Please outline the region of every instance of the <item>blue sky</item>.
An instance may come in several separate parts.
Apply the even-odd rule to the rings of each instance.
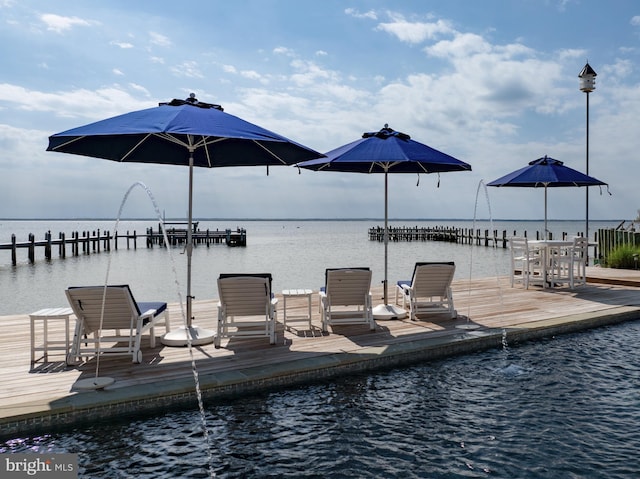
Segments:
[[[578,74],[588,60],[597,73],[596,91],[590,94],[589,174],[610,184],[610,192],[590,189],[590,219],[634,219],[640,209],[638,154],[640,150],[640,4],[635,1],[556,0],[312,1],[289,0],[163,1],[0,0],[0,41],[3,46],[0,75],[0,218],[115,218],[126,190],[139,180],[148,186],[166,216],[186,216],[188,175],[186,167],[124,164],[45,151],[50,134],[194,93],[201,101],[222,104],[224,110],[324,153],[359,138],[364,133],[388,126],[471,164],[474,171],[426,175],[391,175],[388,215],[393,218],[472,218],[478,196],[478,217],[490,216],[482,185],[547,154],[582,172],[586,167],[586,95],[579,90]],[[194,216],[232,218],[381,218],[384,213],[383,176],[273,168],[252,168],[196,169],[194,187]],[[544,191],[514,188],[487,189],[493,219],[542,219]],[[549,191],[549,219],[584,219],[585,188],[558,188]],[[153,217],[155,212],[141,188],[131,194],[124,209],[125,217]]]

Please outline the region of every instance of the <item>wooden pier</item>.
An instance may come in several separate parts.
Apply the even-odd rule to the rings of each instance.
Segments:
[[[165,246],[165,237],[161,223],[156,230],[148,228],[145,234],[139,234],[135,231],[123,233],[97,230],[77,232],[73,232],[69,235],[61,231],[56,238],[49,230],[42,240],[36,240],[35,235],[30,233],[26,241],[18,241],[15,234],[11,234],[11,243],[0,243],[0,250],[10,250],[12,264],[17,266],[18,258],[18,250],[26,250],[29,263],[36,263],[36,251],[39,247],[44,249],[44,256],[46,260],[51,260],[56,249],[59,258],[66,258],[68,249],[71,256],[87,255],[103,251],[117,250],[121,242],[125,243],[127,249],[138,247],[138,238],[149,248],[156,246]],[[246,246],[246,230],[243,228],[219,230],[198,230],[196,222],[192,237],[193,245],[207,245],[224,244],[228,246]],[[185,244],[187,239],[187,229],[179,227],[179,223],[164,226],[168,245],[175,246]]]
[[[243,228],[219,230],[220,229],[212,230],[208,229],[203,231],[198,229],[198,222],[193,223],[192,238],[193,245],[203,244],[207,246],[214,244],[225,244],[228,246],[246,246],[246,230]],[[152,247],[156,245],[164,246],[164,233],[166,233],[168,243],[173,246],[187,244],[188,229],[185,223],[181,222],[158,224],[158,230],[154,232],[153,228],[148,228],[145,235],[147,247]]]
[[[484,229],[461,228],[446,226],[427,227],[411,226],[402,226],[398,227],[389,227],[389,242],[432,241],[439,241],[463,244],[474,244],[480,246],[499,248],[508,248],[508,241],[510,237],[515,236],[529,237],[530,239],[534,239],[527,231],[519,232],[514,230],[513,232]],[[384,241],[384,227],[379,226],[369,228],[368,233],[369,240],[376,241]],[[543,240],[541,232],[535,231],[535,240]],[[570,235],[564,231],[560,236],[564,239]]]
[[[364,371],[371,371],[491,348],[498,348],[517,343],[640,318],[640,271],[587,268],[587,285],[576,289],[510,288],[508,277],[453,281],[452,289],[459,315],[457,320],[426,314],[413,321],[409,319],[379,321],[375,332],[360,326],[336,326],[327,333],[321,331],[317,291],[312,297],[312,322],[299,328],[284,328],[282,300],[278,306],[277,345],[269,345],[267,339],[224,339],[220,349],[210,345],[194,347],[192,358],[188,349],[163,346],[159,340],[152,349],[146,336],[143,342],[143,363],[133,365],[130,357],[116,357],[101,362],[100,374],[115,379],[115,383],[103,391],[80,392],[74,389],[75,381],[95,377],[96,363],[91,360],[74,367],[66,367],[64,350],[48,360],[30,363],[29,316],[25,314],[0,317],[0,360],[3,365],[0,375],[0,437],[9,438],[31,434],[45,434],[55,429],[125,415],[161,413],[172,407],[196,408],[195,389],[192,364],[196,363],[205,402],[240,394],[245,395],[274,388],[292,386]],[[194,301],[194,315],[203,327],[216,328],[217,299]],[[287,300],[288,313],[297,314],[307,312],[306,297]],[[58,320],[49,327],[50,339],[64,338],[64,323]],[[169,306],[173,326],[181,325],[181,308],[172,302]],[[372,291],[375,304],[382,299],[382,286],[376,286]]]

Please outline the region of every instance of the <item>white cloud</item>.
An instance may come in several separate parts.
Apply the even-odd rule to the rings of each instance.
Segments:
[[[170,39],[166,36],[156,32],[151,31],[153,32],[149,32],[150,41],[154,45],[162,47],[167,47],[172,45],[172,43]]]
[[[124,49],[130,49],[134,47],[135,46],[131,43],[127,42],[123,42],[111,41],[110,44],[118,47]]]
[[[137,100],[118,85],[91,90],[85,89],[77,89],[54,93],[27,89],[21,86],[5,83],[0,85],[0,101],[14,104],[16,110],[45,113],[50,117],[99,119],[119,114],[131,110],[149,107],[149,103]]]
[[[62,33],[69,30],[75,26],[91,26],[93,22],[77,17],[67,17],[54,14],[43,14],[39,17],[47,26],[47,30],[53,31],[57,33]]]
[[[301,60],[292,60],[291,65],[297,73],[292,74],[290,78],[297,86],[310,86],[319,81],[335,80],[338,78],[335,73],[324,69],[314,62]]]
[[[170,69],[175,75],[180,77],[197,78],[205,78],[199,67],[198,63],[194,61],[185,61],[180,64],[175,66]]]
[[[132,90],[142,93],[146,96],[150,96],[149,91],[144,86],[134,83],[130,83],[129,85]]]
[[[294,52],[292,49],[280,46],[273,49],[273,53],[275,54],[289,56],[295,56]]]
[[[449,35],[455,33],[449,22],[445,20],[438,20],[435,22],[411,22],[407,20],[401,15],[393,13],[389,15],[393,18],[391,22],[381,23],[376,27],[379,30],[384,31],[393,35],[403,42],[414,44],[421,43],[428,39],[433,39],[443,35]]]
[[[631,18],[630,24],[634,26],[640,26],[640,15],[638,15]]]
[[[426,53],[435,57],[446,58],[453,57],[462,58],[481,53],[490,53],[493,47],[480,36],[476,34],[458,34],[451,40],[442,40],[432,45],[425,47],[424,50]]]
[[[374,20],[377,20],[377,15],[375,11],[371,10],[368,11],[363,13],[359,12],[357,9],[353,8],[347,8],[344,13],[355,18],[362,18]]]
[[[257,72],[254,70],[244,70],[240,72],[240,75],[245,78],[253,80],[263,80],[262,75],[261,75]]]

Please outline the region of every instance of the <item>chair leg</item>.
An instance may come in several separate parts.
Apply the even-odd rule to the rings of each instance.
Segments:
[[[216,348],[220,348],[221,342],[221,337],[223,330],[223,325],[222,327],[223,320],[221,307],[219,305],[218,310],[217,329],[217,333],[214,338],[214,347]]]
[[[415,303],[415,297],[414,299],[411,295],[409,298],[410,316],[410,320],[414,321],[417,319],[415,313],[416,308],[417,306]]]

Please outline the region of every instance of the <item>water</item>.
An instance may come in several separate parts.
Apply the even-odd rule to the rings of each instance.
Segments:
[[[200,222],[199,229],[247,228],[247,248],[231,248],[221,245],[208,247],[201,245],[194,248],[192,290],[195,300],[217,298],[216,279],[221,272],[271,272],[274,279],[274,290],[293,288],[308,288],[316,290],[322,285],[326,267],[367,266],[373,270],[373,285],[380,285],[384,277],[384,247],[381,242],[368,241],[368,227],[382,225],[383,221],[369,220],[327,221],[282,220],[267,221],[218,220]],[[26,250],[18,251],[18,266],[12,267],[10,251],[0,251],[0,315],[27,313],[41,308],[67,305],[63,290],[69,286],[103,285],[108,261],[111,261],[109,281],[113,284],[130,284],[137,300],[181,302],[182,297],[177,292],[171,263],[165,250],[158,247],[148,250],[140,240],[137,250],[127,250],[123,240],[117,251],[59,259],[55,250],[51,262],[45,261],[42,247],[36,251],[36,264],[28,264]],[[398,280],[409,279],[416,261],[454,260],[457,264],[456,279],[467,280],[471,277],[489,277],[508,274],[509,265],[508,250],[435,242],[402,242],[389,244],[388,281],[392,285]],[[56,237],[59,232],[113,230],[114,221],[13,221],[1,220],[0,225],[0,243],[10,242],[12,232],[21,241],[26,241],[29,233],[34,233],[39,241],[49,229]],[[542,222],[443,220],[390,220],[390,226],[448,226],[505,231],[509,235],[526,231],[532,236],[542,229]],[[574,234],[584,229],[584,221],[549,221],[550,228],[556,237],[563,232]],[[144,233],[149,226],[157,229],[157,220],[139,221],[120,220],[118,229],[122,234],[127,231]],[[182,248],[174,247],[173,252],[178,278],[184,286],[186,279],[186,258]],[[617,221],[590,222],[590,229],[618,226]]]
[[[361,375],[208,404],[206,410],[217,478],[265,477],[370,478],[586,478],[629,479],[638,477],[640,458],[636,451],[640,440],[640,403],[638,393],[640,382],[640,322],[632,322],[576,334],[427,363]],[[16,438],[0,444],[0,452],[78,452],[81,478],[112,478],[129,477],[162,479],[208,477],[206,452],[202,449],[197,410],[168,411],[160,416],[141,419],[128,418],[61,433]]]

